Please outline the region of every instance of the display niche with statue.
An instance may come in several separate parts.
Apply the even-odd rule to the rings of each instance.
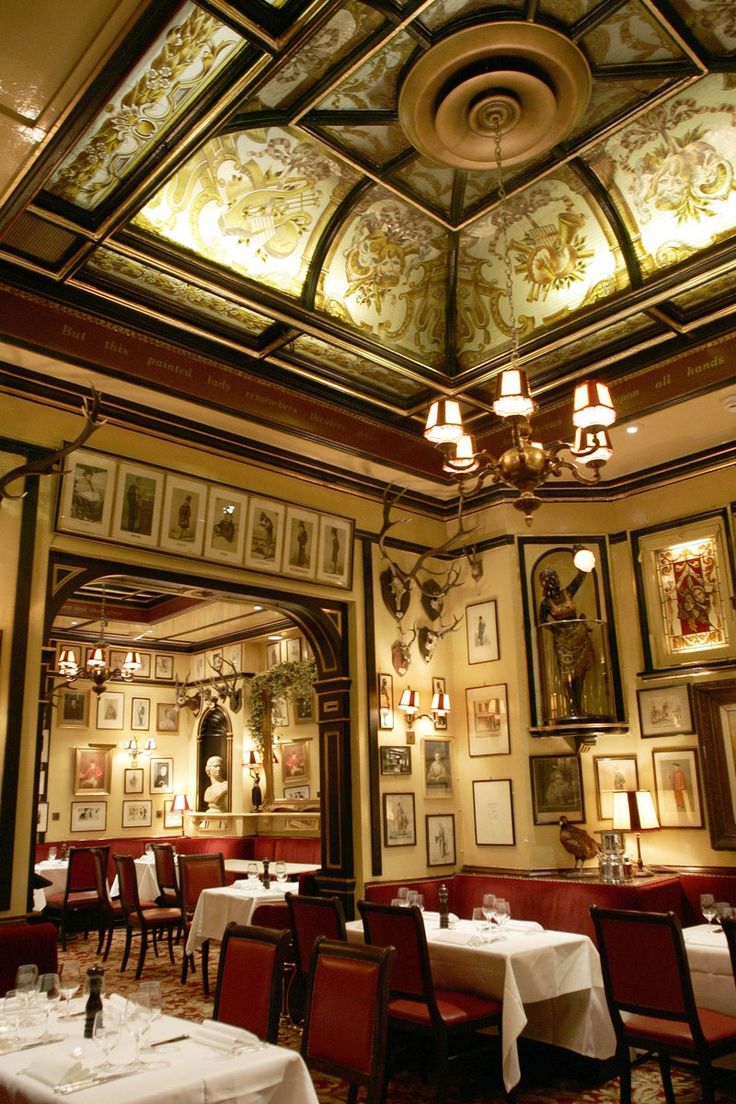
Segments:
[[[526,610],[529,628],[527,635],[531,685],[533,689],[531,733],[536,736],[562,736],[577,750],[595,744],[598,735],[627,730],[616,666],[612,658],[616,642],[605,614],[609,606],[607,586],[603,586],[597,554],[587,545],[541,547],[528,544],[523,548],[527,579]]]

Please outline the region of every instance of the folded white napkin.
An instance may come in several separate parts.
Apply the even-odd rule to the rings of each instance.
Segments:
[[[252,881],[246,878],[244,879],[237,879],[232,883],[232,887],[239,889],[261,889],[261,884],[260,880]]]
[[[506,930],[510,931],[527,932],[539,931],[540,932],[544,930],[542,925],[534,921],[528,921],[509,919],[505,925]]]
[[[255,1034],[235,1026],[212,1020],[205,1020],[191,1031],[191,1040],[207,1046],[226,1051],[231,1052],[240,1047],[261,1046],[261,1041]]]
[[[89,1072],[78,1060],[67,1055],[50,1055],[45,1057],[44,1061],[35,1063],[24,1071],[26,1075],[49,1086],[56,1086],[71,1083],[85,1078]]]

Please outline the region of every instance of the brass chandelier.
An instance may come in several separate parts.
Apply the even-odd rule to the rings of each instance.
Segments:
[[[62,677],[65,685],[70,685],[79,678],[87,678],[91,680],[93,693],[100,695],[104,692],[108,681],[119,681],[130,682],[142,665],[140,654],[137,650],[128,650],[122,665],[111,668],[108,662],[108,645],[104,638],[108,622],[106,616],[106,595],[103,583],[100,619],[100,637],[96,645],[90,650],[84,667],[78,662],[76,654],[72,647],[63,648],[60,653],[56,672]]]

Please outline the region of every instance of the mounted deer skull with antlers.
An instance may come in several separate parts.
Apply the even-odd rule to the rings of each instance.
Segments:
[[[234,664],[217,653],[212,661],[208,659],[209,665],[223,681],[212,680],[217,697],[222,702],[227,702],[231,711],[235,713],[239,712],[242,706],[242,687],[238,687],[238,680],[240,676]],[[227,674],[222,670],[226,663],[232,670],[232,674]]]
[[[185,681],[180,683],[177,679],[175,686],[175,706],[177,711],[183,708],[187,708],[191,709],[194,716],[197,717],[201,710],[203,698],[201,690],[192,695],[187,695],[188,683],[188,672]]]
[[[457,629],[460,623],[463,619],[463,615],[455,617],[451,625],[444,626],[440,623],[439,627],[434,628],[430,626],[421,626],[418,631],[418,647],[423,660],[427,663],[431,661],[436,645],[440,639]]]
[[[411,664],[411,646],[416,638],[417,634],[416,626],[408,639],[407,639],[401,626],[399,626],[400,637],[393,642],[391,649],[392,664],[397,674],[401,677],[405,674]]]

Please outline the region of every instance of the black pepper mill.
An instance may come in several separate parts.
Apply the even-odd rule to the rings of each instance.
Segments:
[[[271,882],[270,874],[269,870],[270,860],[264,857],[263,862],[263,871],[262,882],[264,889],[269,889]]]
[[[96,1012],[102,1011],[103,1005],[101,996],[104,977],[104,969],[98,965],[93,965],[87,970],[88,984],[88,997],[85,1008],[84,1025],[84,1037],[92,1039]]]
[[[443,882],[438,890],[439,910],[439,927],[446,930],[449,926],[448,891],[446,886]]]

